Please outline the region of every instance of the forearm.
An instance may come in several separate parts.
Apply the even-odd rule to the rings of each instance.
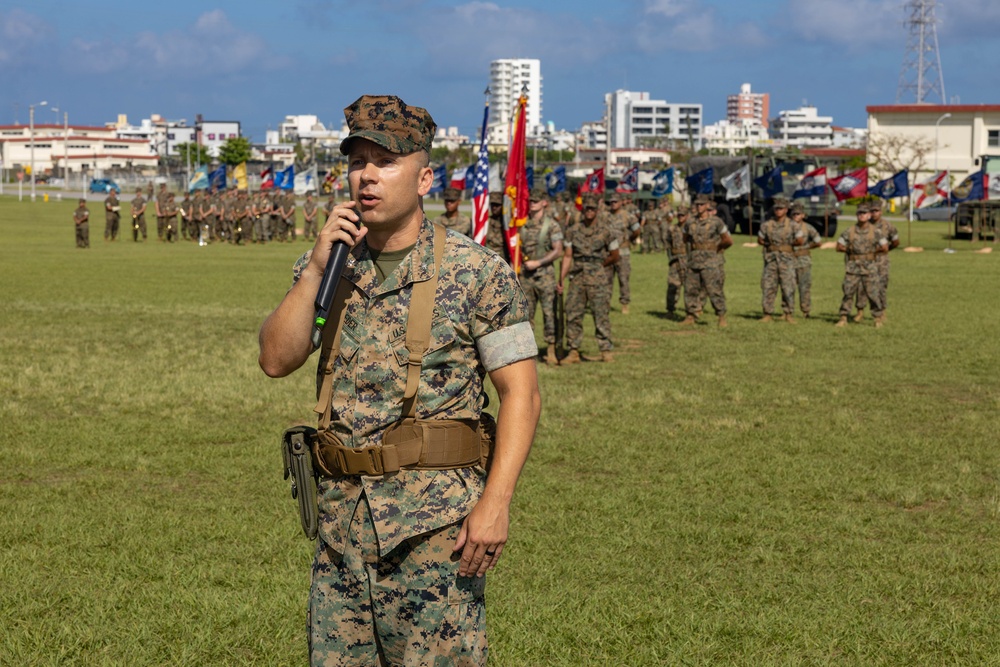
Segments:
[[[502,396],[498,413],[496,442],[491,466],[483,498],[509,503],[519,477],[530,451],[541,410],[541,400],[536,385],[529,390],[528,388]],[[534,363],[533,359],[518,363]]]
[[[293,372],[303,365],[313,351],[311,340],[315,298],[322,276],[316,276],[305,270],[300,279],[286,295],[280,304],[262,325],[259,334],[259,365],[269,377],[283,377]]]

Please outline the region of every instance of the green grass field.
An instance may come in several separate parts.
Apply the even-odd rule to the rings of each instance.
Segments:
[[[760,251],[736,246],[726,254],[731,327],[720,331],[710,322],[687,330],[664,319],[665,257],[633,255],[633,306],[629,317],[613,311],[616,363],[540,369],[544,408],[535,446],[515,498],[511,541],[487,588],[492,665],[1000,665],[1000,452],[996,444],[1000,406],[1000,254],[974,254],[966,241],[945,254],[944,223],[914,223],[913,239],[926,253],[893,253],[887,327],[876,331],[870,322],[835,330],[843,259],[830,250],[814,252],[814,319],[796,325],[760,323]],[[278,435],[289,424],[312,419],[312,369],[282,380],[267,379],[255,364],[257,327],[289,287],[291,264],[307,244],[252,247],[103,243],[99,203],[92,202],[91,250],[74,249],[70,202],[24,203],[0,197],[0,563],[0,665],[305,665],[305,604],[313,545],[304,539],[279,466]],[[584,352],[596,353],[589,316]]]

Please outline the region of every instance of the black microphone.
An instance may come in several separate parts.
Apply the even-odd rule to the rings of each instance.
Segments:
[[[336,288],[343,271],[350,248],[344,241],[337,241],[333,245],[314,304],[316,309],[316,313],[312,335],[312,343],[315,349],[321,346],[323,329],[326,325]]]

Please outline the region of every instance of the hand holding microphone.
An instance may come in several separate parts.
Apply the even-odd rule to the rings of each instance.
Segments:
[[[323,330],[326,325],[333,299],[350,250],[365,234],[367,230],[361,227],[361,218],[354,201],[348,201],[335,207],[320,234],[310,262],[316,262],[318,267],[323,258],[318,254],[330,241],[329,236],[333,236],[322,278],[315,301],[316,314],[312,334],[312,343],[314,348],[318,348],[322,341]]]

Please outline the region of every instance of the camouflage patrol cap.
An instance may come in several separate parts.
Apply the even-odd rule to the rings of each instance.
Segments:
[[[537,186],[530,191],[529,198],[530,201],[544,201],[549,199],[549,195],[545,187]]]
[[[490,192],[489,195],[489,205],[502,205],[503,201],[503,194],[499,192]]]
[[[340,148],[342,154],[348,155],[351,141],[356,138],[362,138],[374,142],[393,153],[407,154],[420,150],[430,151],[436,125],[428,112],[423,108],[406,105],[400,98],[390,95],[364,95],[343,110],[350,132],[347,138],[342,141]]]
[[[457,188],[449,187],[444,189],[443,198],[446,201],[458,201],[461,197],[461,192]]]
[[[598,208],[600,201],[600,197],[598,193],[589,192],[581,195],[582,206],[585,208],[589,207]]]
[[[681,215],[689,215],[691,209],[687,206],[681,205],[676,210],[676,215],[680,216]]]
[[[605,201],[609,203],[613,202],[617,202],[621,201],[621,197],[619,193],[611,191],[606,194]]]
[[[797,201],[792,203],[790,207],[790,214],[805,214],[805,205],[801,202]]]
[[[883,201],[880,199],[870,199],[866,201],[871,211],[882,210],[883,206]]]
[[[784,208],[788,209],[791,207],[791,203],[789,199],[783,196],[779,196],[774,198],[773,203],[773,208]]]
[[[870,213],[871,210],[868,202],[862,201],[864,202],[859,203],[856,210],[858,214],[865,213]]]
[[[708,204],[713,203],[713,199],[709,195],[705,194],[698,194],[693,201],[694,204]]]

